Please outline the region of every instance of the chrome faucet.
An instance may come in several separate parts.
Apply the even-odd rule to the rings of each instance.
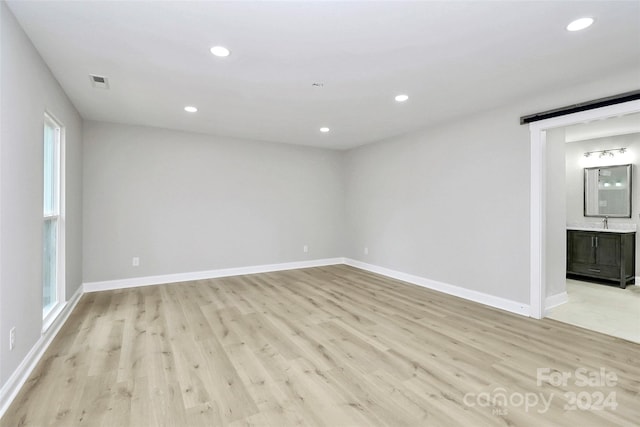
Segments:
[[[604,229],[608,229],[608,218],[606,215],[603,220],[603,223]]]

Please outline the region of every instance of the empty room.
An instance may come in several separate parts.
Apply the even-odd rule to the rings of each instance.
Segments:
[[[640,418],[640,289],[636,269],[636,232],[640,219],[640,1],[112,1],[0,0],[0,427],[154,426],[635,426]]]

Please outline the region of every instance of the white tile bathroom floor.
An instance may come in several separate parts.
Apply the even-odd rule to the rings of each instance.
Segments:
[[[640,286],[629,285],[625,290],[618,287],[589,282],[567,279],[567,286],[568,302],[552,309],[547,317],[553,319],[635,342],[640,344]]]

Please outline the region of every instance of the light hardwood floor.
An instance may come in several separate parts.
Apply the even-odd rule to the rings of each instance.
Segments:
[[[85,294],[0,423],[2,427],[29,426],[317,426],[491,426],[496,425],[573,426],[636,425],[640,417],[640,345],[551,320],[536,321],[345,266],[326,267]],[[555,386],[546,379],[537,384],[538,368],[571,377]],[[617,376],[606,385],[583,386],[578,382],[582,375],[597,381],[602,373]],[[587,409],[601,398],[609,396],[604,410]],[[572,392],[579,398],[575,410],[564,407],[571,404]],[[551,402],[547,410],[540,398]]]

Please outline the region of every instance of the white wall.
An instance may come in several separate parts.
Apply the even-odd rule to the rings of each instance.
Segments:
[[[566,194],[567,214],[567,222],[600,222],[602,218],[584,217],[583,200],[583,169],[587,167],[593,167],[617,164],[633,164],[632,177],[632,218],[610,218],[608,223],[635,223],[640,233],[640,183],[638,175],[640,171],[637,166],[640,155],[640,133],[607,137],[575,142],[566,143],[566,174],[567,190]],[[596,156],[584,157],[584,152],[609,149],[624,147],[629,149],[624,155],[616,154],[615,158],[600,159]],[[640,248],[636,249],[636,276],[640,267]]]
[[[67,185],[66,204],[66,293],[69,298],[82,283],[81,261],[82,257],[81,144],[81,118],[5,4],[0,1],[1,41],[1,87],[0,114],[2,121],[0,132],[0,280],[0,384],[1,387],[41,336],[42,322],[42,274],[43,134],[43,122],[45,109],[51,113],[66,126],[66,181]],[[8,344],[9,328],[16,326],[16,348],[9,352]]]
[[[515,100],[513,104],[497,109],[465,117],[415,133],[350,151],[347,155],[346,172],[347,228],[350,232],[348,256],[369,263],[522,303],[529,304],[529,236],[530,140],[528,127],[519,125],[520,116],[637,89],[640,82],[638,69],[631,69],[588,84],[565,88],[550,88],[547,93],[527,99]],[[362,253],[365,246],[369,248],[369,256]]]
[[[383,143],[364,147],[347,154],[347,208],[348,226],[352,234],[348,256],[369,263],[520,302],[528,303],[529,227],[528,187],[529,183],[528,129],[518,124],[519,110],[504,109],[462,119],[458,122],[445,125]],[[363,255],[363,247],[369,247],[369,255]]]
[[[342,161],[340,152],[287,145],[236,140],[154,128],[91,122],[84,122],[84,281],[89,282],[189,272],[336,257],[343,255],[343,216]],[[140,257],[140,267],[132,267],[133,256]],[[303,253],[303,245],[308,245],[309,253]]]
[[[546,137],[546,148],[545,157],[547,172],[545,179],[546,191],[546,220],[545,229],[546,265],[545,271],[546,285],[545,292],[548,297],[566,292],[566,186],[565,181],[566,177],[565,164],[565,128],[547,130]]]

